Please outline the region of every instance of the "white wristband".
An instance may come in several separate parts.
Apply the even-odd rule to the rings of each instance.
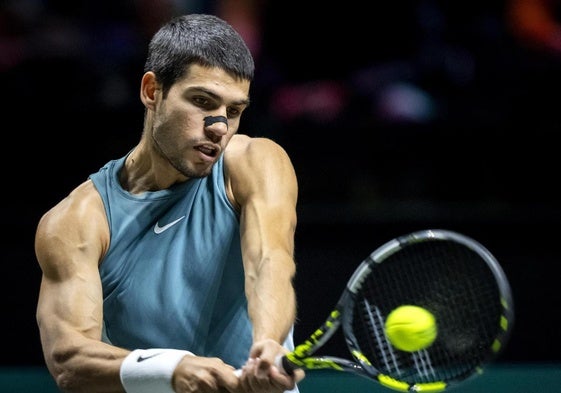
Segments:
[[[120,368],[120,378],[124,388],[127,393],[174,393],[172,386],[172,378],[174,370],[184,356],[193,355],[190,351],[172,349],[156,348],[150,349],[137,349],[131,352],[123,361]]]

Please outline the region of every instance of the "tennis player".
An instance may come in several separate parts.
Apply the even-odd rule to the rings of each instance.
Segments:
[[[237,134],[241,115],[249,104],[249,91],[254,72],[254,61],[242,38],[224,21],[212,15],[194,14],[174,18],[152,37],[140,86],[140,98],[145,107],[143,132],[137,145],[90,176],[41,218],[36,233],[35,250],[43,274],[36,313],[46,365],[62,392],[125,392],[134,393],[203,392],[269,392],[298,391],[297,383],[305,376],[300,370],[293,377],[280,373],[273,360],[292,349],[296,306],[294,287],[295,263],[293,257],[296,220],[297,180],[290,160],[283,148],[271,140]]]

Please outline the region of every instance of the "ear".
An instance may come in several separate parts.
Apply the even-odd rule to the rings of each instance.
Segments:
[[[141,81],[140,96],[142,102],[147,109],[154,109],[156,104],[156,96],[158,91],[161,91],[155,75],[152,71],[149,71],[144,74]]]

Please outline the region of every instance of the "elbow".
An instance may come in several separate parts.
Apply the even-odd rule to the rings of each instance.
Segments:
[[[78,348],[64,347],[52,351],[46,362],[49,370],[57,386],[61,391],[70,393],[82,391],[78,382],[78,371],[76,366],[77,362],[76,359],[78,352]]]
[[[63,371],[54,376],[54,379],[57,386],[61,391],[62,392],[70,393],[77,392],[77,390],[70,373],[67,372],[63,370]]]

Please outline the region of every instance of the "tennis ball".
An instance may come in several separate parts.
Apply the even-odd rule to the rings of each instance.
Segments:
[[[427,348],[433,343],[437,336],[437,329],[435,317],[432,313],[422,307],[411,305],[404,305],[394,309],[388,316],[385,323],[385,332],[388,339],[394,347],[403,351],[412,352]]]

